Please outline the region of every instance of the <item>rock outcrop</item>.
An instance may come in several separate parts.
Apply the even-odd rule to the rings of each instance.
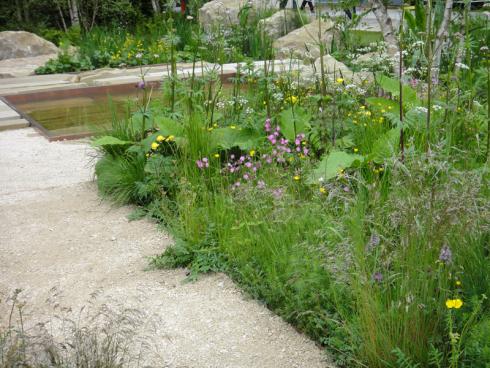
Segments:
[[[42,55],[56,54],[60,51],[54,44],[32,33],[21,31],[5,31],[0,33],[0,60],[20,58],[33,57],[41,56]]]
[[[251,6],[254,13],[258,11],[267,9],[272,7],[276,7],[276,0],[213,0],[206,3],[199,9],[199,20],[201,24],[206,31],[212,30],[214,26],[226,27],[239,23],[239,13],[242,8],[246,6]]]
[[[323,56],[323,64],[325,76],[330,82],[335,82],[338,78],[342,78],[344,82],[348,84],[363,85],[365,81],[370,82],[374,81],[372,73],[364,72],[354,72],[343,63],[337,60],[331,55],[328,54]],[[319,58],[311,65],[303,65],[300,70],[301,82],[304,84],[309,84],[321,78],[321,59]]]
[[[38,56],[22,58],[14,58],[10,59],[0,60],[0,79],[5,78],[14,78],[27,76],[36,74],[33,72],[39,67],[45,65],[46,62],[57,57],[57,54],[47,54]]]
[[[289,58],[290,56],[310,62],[320,57],[320,41],[324,44],[328,53],[332,42],[336,33],[334,26],[334,22],[329,20],[319,22],[315,20],[310,23],[289,33],[286,35],[274,41],[273,46],[276,50],[276,58]],[[319,37],[319,29],[321,29],[321,37]]]
[[[296,12],[292,10],[289,9],[285,10],[281,10],[273,14],[271,17],[260,20],[258,24],[259,26],[270,39],[275,40],[281,37],[298,28],[298,22]]]

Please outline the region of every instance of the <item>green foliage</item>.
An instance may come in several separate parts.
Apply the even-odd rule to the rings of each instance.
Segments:
[[[311,116],[307,111],[299,107],[292,107],[288,109],[281,112],[279,116],[279,120],[282,133],[289,140],[293,141],[298,134],[307,132],[310,126],[309,123]]]
[[[325,156],[318,164],[316,168],[311,172],[309,179],[309,183],[313,184],[322,181],[327,181],[337,176],[342,173],[345,169],[349,168],[354,165],[359,165],[363,161],[363,157],[359,155],[354,154],[350,154],[342,151],[333,151]]]
[[[483,332],[473,335],[475,322],[488,314],[488,301],[481,296],[490,293],[490,260],[488,255],[489,203],[488,168],[484,158],[486,111],[480,101],[464,111],[456,106],[469,106],[473,95],[457,88],[435,88],[429,128],[426,124],[427,111],[424,107],[424,92],[403,85],[403,126],[399,114],[399,80],[378,74],[376,84],[353,88],[342,83],[328,83],[326,87],[296,85],[297,73],[266,74],[247,65],[226,89],[215,72],[165,84],[167,100],[155,102],[109,133],[118,139],[97,146],[104,155],[96,172],[102,179],[102,193],[118,188],[131,201],[145,206],[143,212],[165,224],[177,241],[151,263],[156,267],[188,267],[190,280],[205,272],[224,271],[254,297],[333,352],[339,366],[400,367],[471,367],[486,346],[474,344]],[[227,59],[224,50],[231,40],[217,32],[213,51],[219,63]],[[446,299],[463,299],[462,308],[447,310]],[[405,155],[401,156],[401,126],[404,130]],[[126,168],[128,159],[137,168]],[[430,134],[430,149],[425,145]]]
[[[467,340],[464,360],[466,360],[468,367],[481,368],[490,368],[490,317],[487,315],[475,326]]]
[[[138,203],[144,203],[145,195],[142,196],[140,185],[145,179],[145,159],[139,155],[115,156],[107,155],[98,161],[95,168],[95,172],[100,193],[111,199],[118,204],[124,204],[133,202]]]
[[[125,145],[132,144],[132,142],[126,141],[124,141],[116,137],[112,136],[103,136],[101,137],[96,139],[92,142],[92,146],[95,147],[109,146],[118,145]]]
[[[397,79],[390,78],[385,75],[381,74],[377,74],[376,81],[384,91],[391,93],[394,96],[400,96],[400,83]],[[421,104],[420,100],[417,97],[416,92],[410,87],[402,83],[403,104],[407,106],[420,106]]]

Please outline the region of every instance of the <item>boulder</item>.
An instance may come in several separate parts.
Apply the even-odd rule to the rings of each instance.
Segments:
[[[57,54],[59,50],[54,44],[32,33],[21,31],[5,31],[0,33],[0,60],[19,58],[34,57],[42,55]]]
[[[57,58],[57,54],[49,54],[40,56],[21,58],[16,58],[10,59],[0,60],[0,79],[5,78],[13,78],[34,75],[34,71],[39,67],[45,65],[45,63],[51,59]]]
[[[312,62],[314,60],[320,57],[320,41],[324,44],[328,53],[333,39],[337,32],[334,28],[334,22],[330,20],[325,21],[321,21],[320,25],[321,29],[321,37],[318,36],[319,30],[319,22],[315,20],[313,22],[301,27],[274,41],[273,46],[276,51],[276,58],[287,58],[291,57],[301,59]]]
[[[363,85],[365,81],[370,82],[374,81],[372,73],[362,72],[353,72],[351,69],[341,62],[337,60],[332,56],[327,54],[323,58],[324,70],[326,78],[331,82],[335,82],[338,78],[342,78],[347,84]],[[300,69],[301,83],[305,85],[313,83],[321,77],[321,59],[319,58],[311,65],[303,65]]]
[[[326,74],[333,75],[336,77],[346,76],[347,74],[351,74],[352,72],[346,65],[341,62],[337,60],[331,55],[328,54],[323,56],[324,71]],[[321,58],[319,58],[314,62],[315,68],[319,73],[321,70]]]
[[[276,6],[276,0],[213,0],[206,3],[199,9],[199,20],[205,31],[211,31],[214,26],[229,26],[239,24],[239,11],[245,6],[250,5],[254,12],[271,8]]]
[[[287,34],[297,28],[298,28],[297,20],[297,16],[295,11],[287,9],[288,10],[281,10],[273,14],[271,17],[260,20],[258,24],[269,37],[273,40],[275,40]]]

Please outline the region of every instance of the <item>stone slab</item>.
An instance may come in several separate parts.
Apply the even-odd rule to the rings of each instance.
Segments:
[[[25,128],[29,126],[30,125],[28,121],[24,119],[18,118],[19,119],[0,120],[0,131],[8,130]]]
[[[14,119],[20,116],[17,112],[11,109],[7,110],[0,110],[0,121]]]

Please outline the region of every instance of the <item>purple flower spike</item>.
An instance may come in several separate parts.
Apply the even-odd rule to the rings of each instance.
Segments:
[[[271,121],[268,117],[268,119],[266,119],[265,123],[264,128],[266,132],[270,132],[271,130]]]
[[[450,248],[446,245],[444,245],[441,249],[440,253],[439,258],[440,261],[446,264],[448,264],[452,263],[452,252]]]
[[[383,281],[383,277],[382,273],[378,272],[375,272],[372,277],[375,282],[381,283]]]
[[[276,198],[274,199],[280,200],[283,195],[283,190],[281,188],[277,188],[272,191],[272,195]]]
[[[145,87],[146,86],[144,81],[142,80],[138,82],[136,86],[139,89],[144,89]]]

